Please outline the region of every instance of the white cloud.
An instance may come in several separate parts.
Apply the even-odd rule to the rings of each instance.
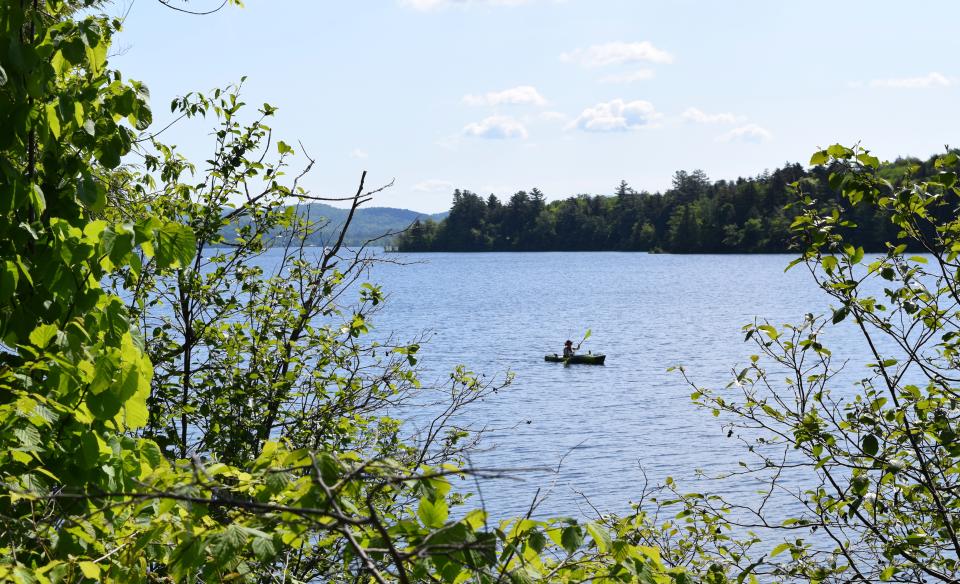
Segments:
[[[584,110],[569,126],[591,132],[606,132],[634,130],[649,126],[663,117],[649,101],[639,100],[627,102],[621,99],[615,99],[609,102],[603,102]]]
[[[415,10],[424,12],[438,10],[447,8],[451,6],[463,6],[487,4],[488,5],[518,5],[526,3],[532,0],[400,0],[400,4]]]
[[[932,72],[926,75],[917,77],[898,78],[876,79],[869,82],[870,87],[913,89],[919,89],[949,87],[956,85],[956,80],[937,72]]]
[[[436,179],[429,179],[420,182],[413,186],[412,190],[416,192],[448,192],[454,189],[454,183],[448,181]]]
[[[629,73],[604,76],[598,80],[602,83],[611,83],[622,84],[653,79],[655,75],[654,69],[640,69]]]
[[[368,158],[368,153],[360,148],[355,148],[350,154],[350,158],[363,159]]]
[[[733,124],[743,119],[729,112],[713,113],[707,113],[695,107],[691,107],[686,109],[681,116],[684,120],[696,123],[707,124],[723,123],[728,124]]]
[[[464,135],[488,139],[499,139],[526,138],[528,134],[524,125],[516,119],[505,116],[491,116],[479,122],[471,123],[464,127],[463,132]]]
[[[630,43],[622,42],[613,42],[591,46],[585,49],[579,48],[575,50],[561,55],[561,61],[576,63],[586,67],[597,67],[642,62],[646,62],[666,64],[673,62],[673,56],[669,53],[656,47],[647,41]]]
[[[464,96],[463,101],[465,104],[473,106],[496,106],[501,104],[524,105],[533,105],[542,106],[547,104],[546,99],[532,86],[526,85],[512,88],[497,92],[489,92],[483,95],[468,95]]]
[[[718,137],[717,140],[723,142],[743,142],[758,143],[767,141],[772,139],[772,133],[766,129],[754,123],[751,123],[738,127]]]

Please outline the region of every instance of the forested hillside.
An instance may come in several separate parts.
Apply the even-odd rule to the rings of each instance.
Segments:
[[[429,215],[406,209],[383,207],[358,208],[349,223],[344,242],[347,246],[355,246],[399,233],[407,229],[417,220],[441,220],[447,213]],[[316,224],[315,228],[307,236],[307,245],[320,246],[327,245],[332,237],[339,235],[342,227],[346,224],[349,209],[336,207],[321,203],[312,203],[294,207],[295,211],[304,219]],[[236,241],[237,229],[248,221],[239,221],[226,228],[224,233],[227,241]],[[269,237],[274,241],[280,232],[278,228]]]
[[[623,180],[611,196],[583,194],[548,203],[540,189],[517,192],[504,202],[492,195],[485,199],[470,191],[455,190],[448,218],[439,222],[418,220],[398,241],[400,251],[657,251],[677,253],[765,253],[789,250],[789,226],[800,209],[787,205],[797,199],[791,184],[802,180],[805,192],[825,204],[835,204],[849,210],[850,206],[830,184],[831,169],[823,165],[807,168],[797,163],[787,165],[751,178],[712,181],[700,170],[675,172],[672,188],[663,193],[636,192]],[[885,250],[885,242],[897,239],[897,230],[886,217],[871,208],[853,210],[855,239],[868,250]],[[876,174],[896,185],[906,177],[923,178],[934,173],[933,162],[910,158],[884,164]]]

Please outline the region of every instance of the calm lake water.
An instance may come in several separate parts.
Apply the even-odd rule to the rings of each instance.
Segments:
[[[380,283],[390,298],[375,322],[379,336],[397,332],[402,338],[420,330],[433,333],[420,355],[424,381],[442,383],[458,363],[494,378],[513,371],[514,384],[472,407],[460,421],[494,429],[471,461],[478,467],[558,467],[560,472],[523,472],[518,480],[488,480],[481,484],[484,501],[494,515],[523,514],[539,487],[547,494],[538,515],[578,515],[591,512],[584,496],[601,511],[626,512],[629,501],[639,496],[645,475],[655,484],[670,475],[693,490],[696,468],[712,474],[735,469],[744,452],[735,440],[726,439],[719,420],[690,403],[691,388],[670,367],[683,364],[697,384],[721,389],[730,381],[732,368],[748,363],[755,346],[745,342],[741,327],[759,317],[777,324],[800,322],[807,312],[828,313],[829,301],[802,266],[783,273],[792,256],[776,255],[675,256],[634,253],[485,253],[477,254],[391,254],[387,257],[410,265],[380,265],[372,271],[370,280]],[[831,327],[825,341],[838,358],[851,358],[852,378],[866,375],[864,352],[851,326]],[[607,353],[606,366],[564,366],[542,360],[545,353],[560,352],[565,339],[577,342],[589,328],[593,334],[581,350]],[[723,487],[749,497],[757,485],[743,482]]]

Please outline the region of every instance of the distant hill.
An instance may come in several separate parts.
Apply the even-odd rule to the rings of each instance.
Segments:
[[[420,213],[412,210],[386,207],[361,207],[356,212],[344,242],[349,246],[358,245],[389,233],[395,233],[405,230],[418,219],[439,221],[446,217],[448,212],[433,214]],[[307,243],[314,245],[321,245],[328,242],[339,230],[346,220],[349,210],[319,203],[300,206],[300,214],[315,222],[326,221],[325,226],[309,238]],[[379,241],[380,245],[391,243],[392,237]]]
[[[385,207],[360,207],[355,214],[345,240],[346,245],[356,245],[389,233],[394,233],[405,230],[418,219],[425,220],[429,218],[439,222],[449,213],[427,214],[405,209]],[[301,207],[301,214],[315,220],[324,218],[329,221],[328,225],[314,236],[309,242],[319,244],[327,240],[341,228],[348,215],[348,209],[339,208],[324,204],[315,203]],[[388,239],[381,243],[390,243]]]

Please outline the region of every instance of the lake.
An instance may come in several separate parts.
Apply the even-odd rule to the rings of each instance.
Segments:
[[[477,468],[559,467],[559,472],[525,472],[516,480],[494,479],[481,483],[484,502],[495,516],[523,514],[539,487],[546,496],[537,515],[580,515],[591,511],[584,496],[600,511],[625,512],[639,495],[646,475],[654,483],[670,476],[693,487],[695,468],[714,474],[735,469],[744,452],[735,440],[727,440],[719,420],[690,403],[691,388],[670,367],[683,364],[697,384],[720,389],[730,381],[733,368],[747,364],[755,346],[745,342],[741,327],[759,318],[778,324],[801,322],[806,313],[829,313],[829,300],[802,265],[784,273],[792,255],[656,255],[640,253],[480,253],[476,254],[390,254],[386,257],[409,265],[378,265],[369,279],[382,285],[390,298],[374,322],[377,335],[432,333],[419,355],[424,383],[443,382],[458,363],[493,378],[514,372],[513,384],[468,410],[463,421],[493,429],[471,461]],[[866,375],[864,351],[852,326],[829,327],[824,342],[838,358],[851,358],[850,380]],[[560,352],[566,338],[578,342],[589,328],[593,334],[580,350],[606,353],[605,366],[567,366],[543,361],[544,354]],[[726,494],[753,494],[757,485],[745,482],[724,485]]]

